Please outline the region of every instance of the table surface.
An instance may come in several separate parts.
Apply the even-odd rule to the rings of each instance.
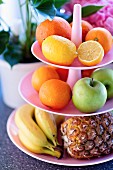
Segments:
[[[109,161],[105,163],[100,164],[91,166],[79,167],[71,167],[56,165],[51,164],[40,161],[33,158],[27,155],[21,151],[12,143],[7,134],[6,128],[6,124],[9,116],[14,109],[10,108],[3,103],[2,97],[1,86],[0,89],[0,170],[53,170],[51,169],[58,170],[113,170],[113,161]]]

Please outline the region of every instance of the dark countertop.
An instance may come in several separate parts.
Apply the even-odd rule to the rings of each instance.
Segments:
[[[54,170],[52,169],[57,170],[113,170],[113,161],[111,161],[97,165],[81,167],[71,167],[55,165],[43,162],[35,159],[27,155],[21,151],[12,143],[7,134],[6,127],[7,120],[13,109],[12,109],[8,107],[3,103],[1,89],[0,90],[0,170]]]

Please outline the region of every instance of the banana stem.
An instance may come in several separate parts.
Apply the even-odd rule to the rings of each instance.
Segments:
[[[52,151],[54,151],[54,146],[53,145],[49,143],[46,147],[45,145],[45,147]]]
[[[52,141],[55,147],[57,146],[57,141],[53,140]]]
[[[48,154],[52,156],[54,156],[58,158],[62,157],[61,156],[61,152],[56,150],[52,151],[48,149],[44,149],[43,152],[43,153]]]
[[[56,147],[57,145],[60,146],[59,142],[58,141],[57,139],[56,142]]]

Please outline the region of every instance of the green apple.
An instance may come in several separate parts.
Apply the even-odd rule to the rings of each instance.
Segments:
[[[75,105],[76,108],[82,112],[87,113],[95,112],[99,109],[103,107],[106,101],[107,97],[107,91],[105,87],[100,81],[94,80],[91,78],[83,78],[79,80],[75,83],[75,84],[73,88],[72,100],[74,105]]]
[[[107,97],[108,99],[113,97],[113,70],[108,68],[98,68],[100,69],[96,69],[92,74],[91,77],[94,78],[94,79],[99,81],[104,84],[107,90]]]

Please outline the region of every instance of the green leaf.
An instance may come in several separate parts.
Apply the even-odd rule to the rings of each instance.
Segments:
[[[67,20],[70,24],[73,20],[73,15],[74,14],[70,15],[67,19]]]
[[[100,9],[104,7],[105,6],[99,6],[92,5],[88,6],[82,7],[82,18],[90,16],[90,15],[95,13],[100,10]],[[71,23],[73,19],[73,14],[69,16],[67,20],[70,24]]]
[[[70,1],[71,0],[54,0],[54,4],[56,8],[60,8],[62,6],[66,3]]]
[[[2,42],[0,46],[0,54],[2,54],[6,47],[8,42],[9,42],[9,32],[3,31],[1,31],[0,34],[0,41]]]
[[[32,5],[33,5],[35,13],[37,18],[38,24],[42,22],[47,19],[52,20],[56,14],[56,9],[54,5],[53,0],[43,0],[39,2],[38,0],[34,0]]]
[[[105,6],[101,6],[89,5],[90,6],[86,6],[82,7],[82,17],[86,17],[91,15],[95,13],[100,10],[100,9],[104,7]]]
[[[18,41],[17,43],[12,42],[14,43],[10,42],[7,46],[7,47],[3,55],[5,60],[12,66],[15,64],[16,64],[22,61],[23,57],[23,53],[21,43],[20,45]]]
[[[0,4],[3,4],[3,2],[4,1],[0,0]]]
[[[40,0],[32,0],[30,1],[31,5],[35,8],[38,7],[41,2]]]

